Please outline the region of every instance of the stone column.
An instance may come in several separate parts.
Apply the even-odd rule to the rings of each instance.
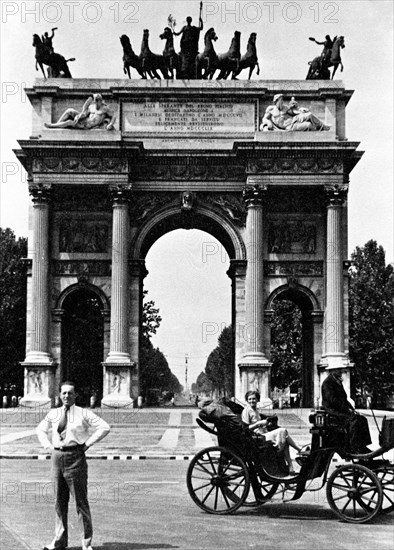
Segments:
[[[346,369],[343,376],[348,379],[349,360],[344,351],[344,289],[343,256],[344,245],[343,241],[342,212],[347,193],[347,187],[331,186],[325,188],[327,199],[327,238],[326,261],[326,295],[325,324],[324,328],[325,334],[322,362],[326,370],[337,368]]]
[[[131,397],[131,369],[133,365],[130,358],[130,350],[128,332],[129,296],[128,279],[129,281],[128,266],[129,242],[130,229],[129,218],[129,206],[130,188],[122,186],[118,186],[111,190],[113,206],[112,253],[111,302],[111,314],[110,351],[104,365],[104,383],[102,405],[114,407],[133,406],[133,401]]]
[[[267,405],[271,403],[269,396],[269,373],[271,364],[268,360],[263,351],[264,302],[263,289],[263,196],[266,189],[256,184],[246,186],[243,195],[247,210],[245,245],[246,243],[247,261],[245,287],[245,326],[244,331],[245,353],[239,366],[242,371],[243,389],[256,389],[260,392],[262,405]]]
[[[50,260],[49,251],[49,221],[50,199],[50,187],[32,186],[30,190],[33,202],[33,238],[32,261],[31,294],[31,312],[28,329],[27,340],[27,352],[25,360],[22,364],[25,368],[25,387],[24,396],[20,403],[24,406],[49,405],[53,394],[53,361],[49,351],[49,264]]]
[[[234,339],[234,396],[239,400],[243,400],[243,390],[241,377],[242,372],[235,368],[240,363],[244,354],[244,341],[243,337],[245,324],[245,286],[246,264],[246,260],[240,260],[232,259],[230,262],[230,267],[226,274],[231,278],[232,286],[232,323]]]
[[[133,370],[131,384],[132,398],[137,401],[141,394],[140,387],[140,380],[141,372],[139,359],[140,357],[140,340],[142,324],[143,296],[143,280],[148,274],[145,264],[145,260],[141,259],[134,259],[129,262],[131,278],[130,284],[131,298],[130,332],[131,354],[131,358],[137,367]]]

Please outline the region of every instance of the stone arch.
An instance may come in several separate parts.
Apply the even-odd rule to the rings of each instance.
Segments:
[[[317,369],[317,361],[321,354],[320,344],[323,315],[319,302],[315,294],[308,288],[299,284],[285,284],[278,287],[271,292],[266,303],[266,310],[270,315],[267,317],[272,318],[274,301],[278,299],[286,299],[296,304],[300,310],[302,315],[302,339],[303,353],[302,351],[303,362],[301,376],[301,384],[298,389],[302,391],[301,407],[312,407],[319,392],[319,377]],[[267,340],[271,341],[270,329],[267,335]]]
[[[87,290],[92,292],[97,295],[100,300],[102,304],[102,309],[104,313],[110,310],[110,303],[108,298],[104,292],[98,287],[90,283],[82,283],[78,282],[69,286],[63,290],[57,299],[55,310],[62,310],[65,299],[71,294],[76,291],[83,290]]]
[[[237,228],[227,219],[215,211],[203,206],[194,207],[192,211],[185,212],[180,210],[179,206],[171,206],[171,207],[157,213],[141,227],[134,242],[132,259],[144,259],[153,243],[159,238],[172,230],[184,228],[199,229],[213,235],[224,247],[230,259],[241,260],[246,260],[246,249],[241,236]]]
[[[278,287],[272,291],[267,300],[265,309],[271,310],[273,302],[280,296],[282,298],[287,298],[293,301],[302,309],[312,311],[320,311],[321,309],[319,302],[315,294],[308,288],[300,284],[294,285],[285,284]],[[281,296],[283,294],[286,296]]]

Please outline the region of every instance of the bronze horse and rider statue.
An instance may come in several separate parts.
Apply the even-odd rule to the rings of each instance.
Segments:
[[[215,43],[218,39],[215,29],[211,27],[205,32],[203,49],[199,51],[200,34],[204,27],[202,15],[203,3],[200,1],[199,22],[198,26],[192,25],[192,18],[188,15],[185,25],[176,32],[176,21],[172,15],[168,15],[168,23],[160,37],[165,43],[163,52],[159,54],[151,52],[149,41],[149,30],[144,28],[140,53],[134,53],[129,36],[124,34],[119,38],[123,49],[123,73],[131,78],[131,69],[135,69],[141,78],[163,79],[212,79],[216,76],[218,80],[227,78],[236,79],[243,70],[249,70],[248,78],[250,80],[255,69],[258,76],[260,72],[256,43],[256,33],[252,32],[249,37],[246,53],[241,56],[241,32],[235,31],[228,50],[224,53],[215,53]],[[51,28],[51,35],[47,31],[41,37],[37,34],[33,34],[33,44],[35,48],[36,70],[41,68],[44,78],[72,78],[68,65],[75,58],[67,59],[54,51],[52,42],[57,28]],[[317,79],[326,80],[333,79],[339,66],[343,72],[341,51],[345,46],[344,36],[331,37],[327,34],[322,42],[312,37],[308,39],[323,47],[322,53],[309,62],[309,68],[306,79]],[[181,35],[179,53],[175,48],[173,39]],[[46,76],[44,69],[44,64],[48,67]]]
[[[341,67],[341,73],[343,70],[343,66],[341,58],[341,49],[345,48],[345,41],[344,36],[337,36],[332,40],[329,35],[326,35],[325,40],[321,42],[317,41],[315,38],[311,37],[308,39],[319,45],[323,45],[323,50],[320,56],[314,58],[309,64],[310,66],[305,80],[314,80],[319,79],[326,80],[333,79],[339,66]],[[334,67],[331,75],[330,73],[330,67]]]
[[[74,61],[75,58],[66,59],[61,55],[55,52],[54,51],[52,41],[54,37],[54,31],[58,29],[53,27],[51,37],[47,32],[41,37],[37,34],[33,34],[33,42],[32,44],[35,48],[36,70],[40,67],[45,79],[47,78],[44,69],[44,65],[48,66],[47,72],[49,78],[73,78],[68,67],[68,62]]]

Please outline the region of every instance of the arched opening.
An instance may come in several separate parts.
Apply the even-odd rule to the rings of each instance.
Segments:
[[[178,228],[173,218],[171,226],[167,224],[154,232],[155,240],[151,234],[149,240],[149,249],[144,247],[146,255],[146,266],[149,273],[144,282],[144,289],[148,291],[147,300],[153,300],[159,309],[162,319],[160,327],[151,340],[154,347],[159,348],[164,355],[172,372],[178,379],[183,388],[183,394],[176,397],[175,404],[184,406],[193,402],[194,391],[192,387],[198,377],[205,369],[208,357],[218,344],[218,338],[224,328],[232,324],[232,304],[231,281],[227,274],[230,263],[229,255],[226,247],[209,232],[194,228],[190,230]],[[230,253],[234,255],[234,249],[230,247]],[[234,370],[233,354],[231,369]]]
[[[103,303],[99,296],[90,288],[76,287],[73,291],[66,295],[62,303],[63,314],[62,318],[61,339],[62,343],[61,350],[62,380],[71,380],[75,382],[78,389],[78,395],[77,404],[84,406],[88,405],[92,396],[96,396],[97,403],[101,400],[103,383],[103,371],[102,364],[104,352],[104,334]]]
[[[273,363],[271,377],[271,389],[280,388],[278,394],[284,397],[280,400],[282,404],[290,406],[311,407],[314,401],[314,328],[312,313],[314,306],[311,297],[298,286],[287,285],[275,291],[269,301],[272,313],[271,326],[271,359]],[[273,398],[277,397],[274,391]],[[286,387],[287,392],[283,392]]]

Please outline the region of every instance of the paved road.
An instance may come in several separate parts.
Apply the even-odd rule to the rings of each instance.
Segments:
[[[275,500],[258,509],[242,508],[232,516],[212,516],[201,511],[192,501],[187,492],[185,478],[188,462],[159,460],[129,462],[93,460],[89,464],[90,499],[95,527],[94,550],[149,550],[168,549],[191,550],[353,550],[392,550],[394,537],[394,514],[379,517],[373,524],[357,525],[341,523],[330,510],[323,491],[305,494],[298,502],[282,504],[279,493]],[[37,550],[52,539],[54,518],[52,486],[48,481],[50,466],[48,462],[27,460],[2,460],[2,546],[2,550]],[[70,517],[70,550],[80,549],[76,515],[71,502]]]

